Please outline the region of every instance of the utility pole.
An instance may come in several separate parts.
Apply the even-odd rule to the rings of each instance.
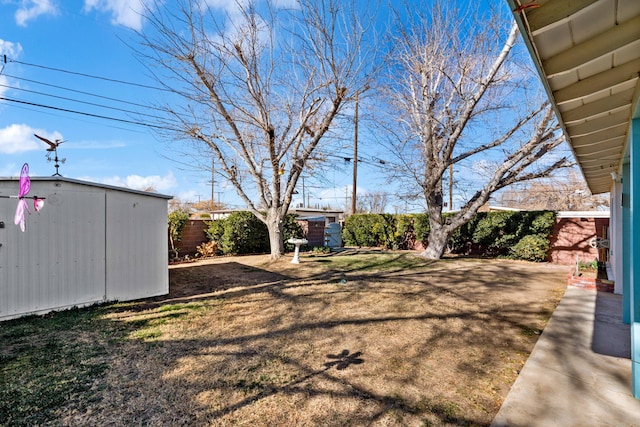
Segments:
[[[305,206],[305,176],[301,176],[302,180],[302,197],[303,209]],[[307,204],[308,206],[308,201]]]
[[[215,166],[216,160],[212,155],[211,160],[211,209],[213,209],[216,205],[216,194],[214,191],[214,182],[213,171],[215,170]]]
[[[355,106],[355,114],[354,118],[355,122],[354,131],[354,148],[353,171],[353,177],[352,200],[352,214],[356,214],[356,207],[357,185],[357,174],[358,152],[358,112],[359,104],[358,93],[356,93]]]

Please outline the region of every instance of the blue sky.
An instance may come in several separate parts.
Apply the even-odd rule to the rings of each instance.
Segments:
[[[0,100],[0,176],[18,176],[22,163],[29,162],[32,176],[48,176],[56,172],[53,163],[47,161],[45,144],[34,138],[34,133],[51,140],[60,139],[65,141],[59,148],[59,157],[66,159],[59,172],[66,177],[142,189],[151,186],[161,193],[173,195],[187,201],[210,200],[211,190],[209,173],[188,170],[170,159],[174,155],[169,142],[158,138],[151,129],[139,125],[85,115],[89,114],[139,122],[139,117],[122,110],[147,111],[134,104],[144,104],[158,92],[144,87],[104,80],[108,79],[153,86],[129,45],[136,45],[135,31],[144,27],[139,0],[0,0],[0,55],[6,55],[8,62],[0,64],[0,96],[14,101]],[[306,176],[306,194],[311,196],[311,203],[331,204],[335,208],[343,203],[352,181],[352,164],[337,160],[338,166],[318,177]],[[359,165],[359,193],[380,189],[384,181],[380,168],[365,163]],[[218,178],[216,184],[216,197],[230,205],[240,205],[236,193]],[[366,155],[366,142],[361,138],[361,155]],[[86,114],[64,112],[60,108]],[[224,6],[224,1],[210,1]],[[113,108],[104,108],[94,104],[106,105]],[[79,103],[64,98],[84,101]]]
[[[171,142],[160,138],[149,127],[125,121],[144,122],[143,116],[131,112],[154,113],[142,107],[163,93],[143,86],[155,84],[135,57],[132,47],[140,47],[134,31],[146,29],[140,0],[0,0],[0,55],[6,55],[8,61],[0,63],[0,96],[0,106],[0,176],[18,176],[22,163],[29,162],[32,176],[48,176],[56,172],[53,163],[47,161],[45,144],[34,138],[34,133],[52,140],[60,139],[59,156],[66,159],[59,172],[66,177],[139,189],[151,187],[161,193],[173,195],[183,201],[208,200],[211,196],[210,173],[195,170],[173,160],[189,161],[172,150]],[[321,172],[306,172],[305,191],[311,203],[341,208],[351,195],[352,163],[343,161],[341,157],[353,157],[352,149],[348,147],[334,153],[333,166]],[[366,161],[358,164],[358,194],[379,191],[393,192],[395,185],[387,183],[384,168],[378,160],[393,160],[383,149],[374,146],[364,119],[360,125],[359,156]],[[241,207],[241,201],[221,177],[216,177],[215,186],[216,198],[231,207]],[[456,172],[456,182],[465,187],[464,178],[473,184],[482,165],[482,159]],[[390,199],[386,211],[420,210],[419,204]],[[205,0],[220,11],[232,4],[232,0]],[[292,205],[302,202],[302,181],[298,183],[299,195]],[[361,104],[361,117],[367,117],[367,106]],[[345,128],[344,141],[353,138]]]

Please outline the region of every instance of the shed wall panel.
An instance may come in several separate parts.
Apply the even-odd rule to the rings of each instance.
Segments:
[[[25,313],[40,312],[86,304],[103,300],[105,295],[104,282],[105,243],[100,224],[105,224],[105,195],[90,188],[62,182],[32,182],[30,194],[46,197],[45,206],[41,213],[32,212],[27,218],[26,232],[21,232],[18,226],[12,224],[17,199],[0,199],[0,221],[5,222],[5,226],[0,232],[0,319]],[[14,194],[17,189],[17,182],[0,182],[0,194]]]
[[[166,200],[121,192],[107,191],[107,232],[107,300],[128,300],[160,295],[168,293],[168,265],[167,218],[167,204]]]

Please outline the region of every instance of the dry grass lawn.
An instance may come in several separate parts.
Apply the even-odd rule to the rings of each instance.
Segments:
[[[0,333],[0,361],[10,366],[18,353],[64,339],[64,346],[94,349],[75,365],[58,367],[73,372],[90,365],[98,367],[74,376],[84,382],[31,422],[56,425],[408,426],[489,425],[566,287],[567,267],[502,260],[460,259],[460,257],[433,262],[417,257],[412,253],[347,251],[330,255],[303,256],[301,265],[289,264],[290,257],[271,263],[263,256],[221,258],[170,267],[170,296],[144,301],[122,303],[88,310],[90,315],[76,316],[48,334],[46,340],[37,333],[43,329],[24,330],[25,319],[6,323],[9,328],[21,328],[22,333]],[[15,392],[0,394],[10,425],[31,424],[27,416],[6,409],[20,392],[20,384],[14,384]],[[0,386],[30,381],[0,373]],[[37,406],[25,399],[21,404],[26,411],[37,411]]]

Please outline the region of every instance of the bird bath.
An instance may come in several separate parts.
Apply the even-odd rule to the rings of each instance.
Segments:
[[[304,239],[296,238],[292,238],[288,240],[288,243],[295,245],[295,249],[294,256],[291,262],[291,263],[298,264],[300,263],[299,256],[299,250],[300,246],[308,243],[308,240]]]

